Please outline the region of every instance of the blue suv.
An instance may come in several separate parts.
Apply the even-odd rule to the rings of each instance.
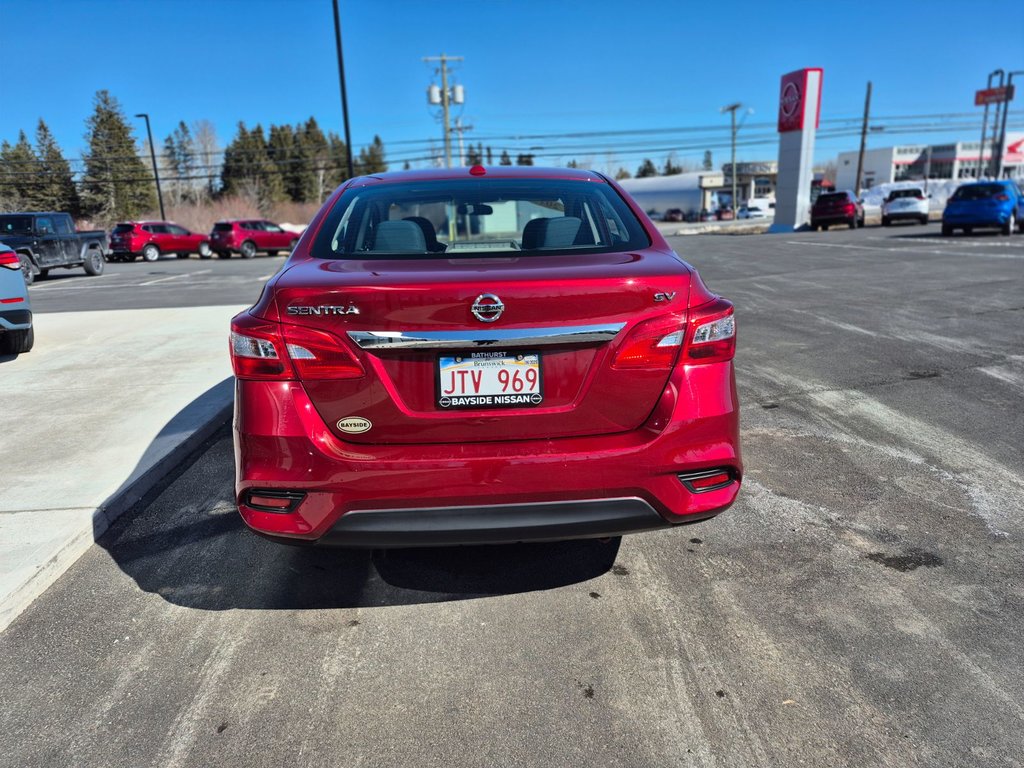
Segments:
[[[34,340],[31,306],[23,273],[23,266],[19,255],[0,242],[0,355],[16,355],[31,351]]]
[[[1014,181],[989,181],[965,184],[959,187],[947,202],[942,219],[942,234],[946,236],[952,235],[955,229],[962,229],[965,234],[970,234],[974,228],[999,228],[1004,235],[1009,235],[1024,222],[1024,194]]]

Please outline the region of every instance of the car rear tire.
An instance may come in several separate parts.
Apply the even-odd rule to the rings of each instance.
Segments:
[[[35,278],[35,274],[31,262],[27,256],[23,255],[19,255],[19,259],[22,272],[26,285],[32,285]]]
[[[973,228],[971,227],[964,227],[963,231],[965,235],[971,235],[973,232]]]
[[[155,244],[150,244],[145,246],[142,252],[142,258],[147,262],[156,262],[160,256],[160,250]]]
[[[83,268],[86,274],[92,276],[97,276],[103,273],[105,266],[105,262],[101,253],[95,250],[87,253],[83,264]]]
[[[952,236],[954,232],[953,227],[944,223],[941,228],[941,232],[942,236]]]
[[[45,279],[48,277],[50,270],[48,269],[40,269],[38,276],[37,274],[37,279]]]
[[[929,218],[927,215],[923,215],[920,220],[920,224],[925,226],[929,224]]]
[[[199,245],[198,252],[200,258],[205,260],[211,258],[213,254],[209,244],[210,243],[204,242]]]
[[[29,352],[33,348],[34,342],[34,328],[24,330],[10,331],[0,334],[0,353],[17,355]]]
[[[251,259],[255,257],[257,252],[256,244],[252,241],[247,240],[241,244],[240,252],[243,259]]]
[[[1001,231],[1003,235],[1008,236],[1012,235],[1016,228],[1017,228],[1015,214],[1011,212],[1006,222],[1003,226]]]
[[[881,222],[883,227],[888,227],[891,225],[891,221],[888,217],[884,216],[883,215]]]

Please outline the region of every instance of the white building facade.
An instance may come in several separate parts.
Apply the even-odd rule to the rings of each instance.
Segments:
[[[909,180],[938,179],[962,179],[966,181],[978,178],[979,167],[986,167],[991,157],[990,145],[986,144],[984,156],[979,163],[979,140],[938,145],[905,145],[865,150],[861,188],[868,188],[881,184]],[[1024,180],[1024,133],[1007,134],[1003,173],[1004,178]],[[837,189],[855,189],[858,151],[841,152],[838,157],[836,185]]]

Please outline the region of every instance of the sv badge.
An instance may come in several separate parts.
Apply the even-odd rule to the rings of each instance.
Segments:
[[[669,302],[673,300],[677,294],[677,292],[658,292],[654,294],[654,302]]]

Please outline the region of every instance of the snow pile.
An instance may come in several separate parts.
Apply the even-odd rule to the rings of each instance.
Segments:
[[[297,234],[302,234],[308,226],[304,224],[281,223],[279,226],[286,231],[291,232]]]
[[[926,182],[922,180],[885,183],[861,191],[865,210],[879,209],[887,196],[893,190],[911,188],[916,188],[924,190],[930,195],[929,206],[930,210],[942,211],[948,199],[958,187],[971,181],[970,179],[959,180],[947,179],[937,180],[933,179]]]

